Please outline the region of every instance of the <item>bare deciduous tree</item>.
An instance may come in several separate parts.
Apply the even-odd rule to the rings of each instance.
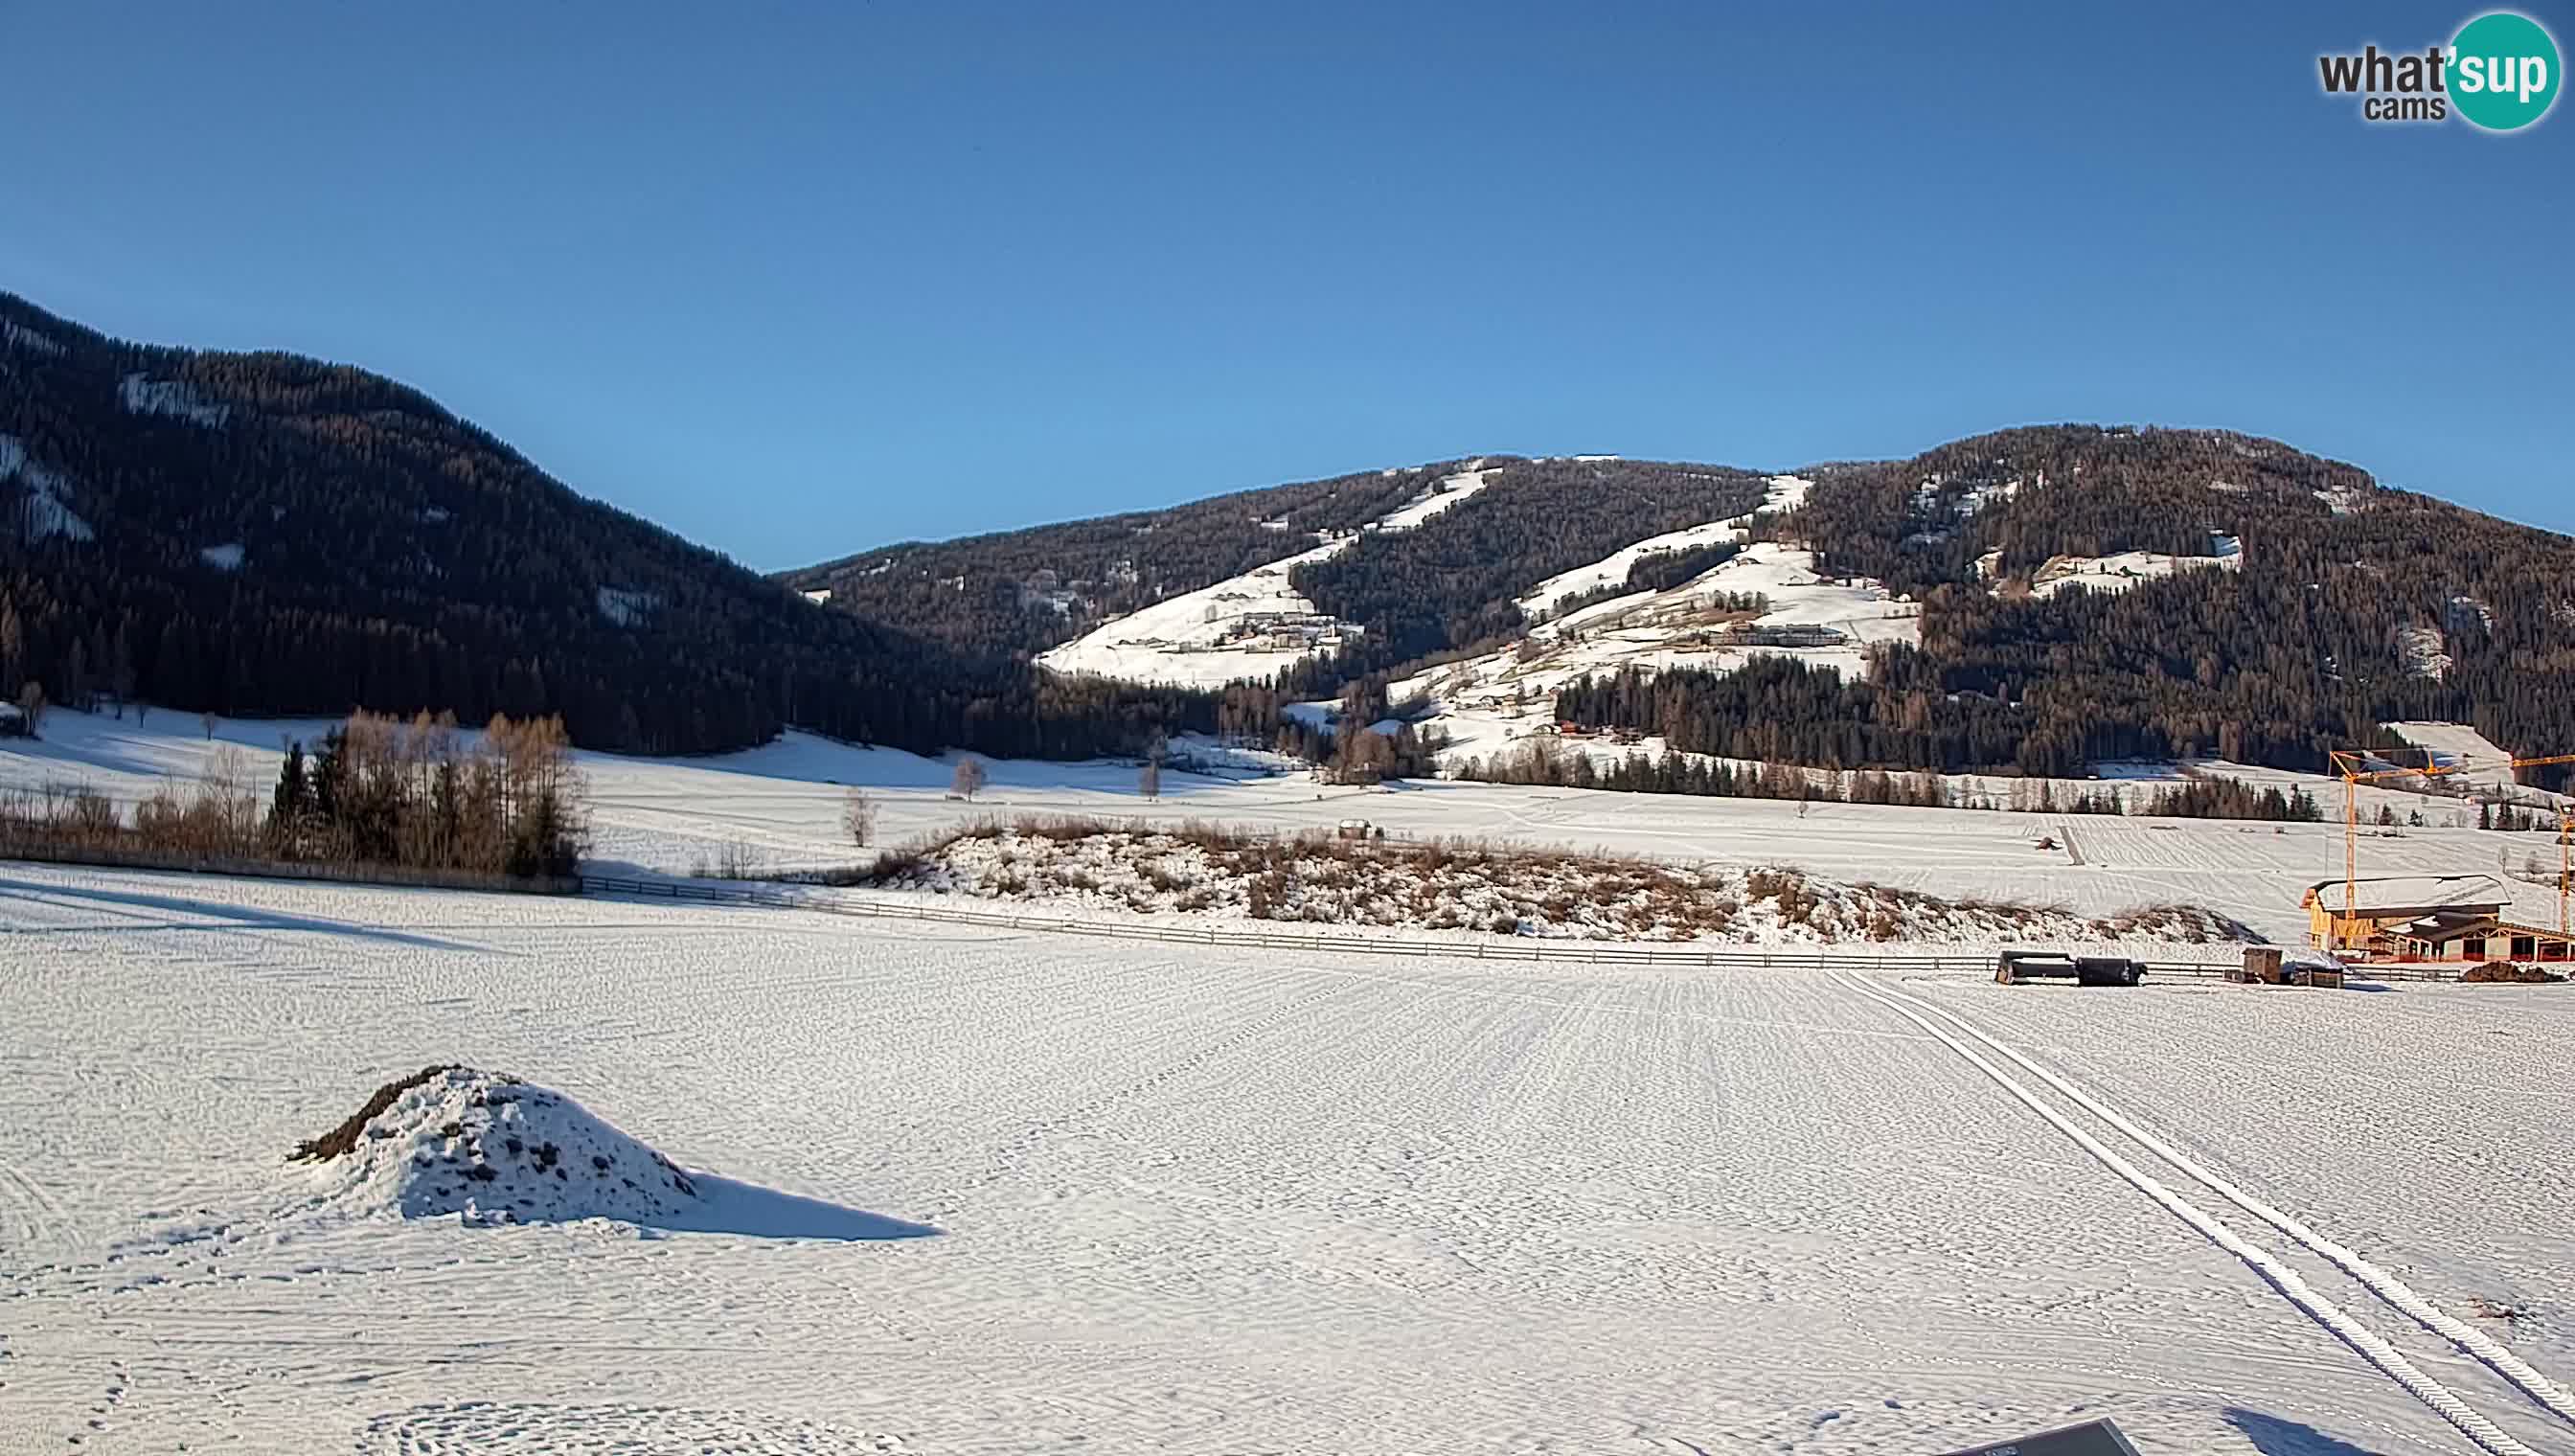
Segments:
[[[874,840],[878,810],[875,801],[864,788],[853,786],[845,792],[842,810],[842,826],[854,845],[861,848],[869,847]]]
[[[211,709],[202,714],[201,722],[205,738],[211,741],[222,722],[221,718]]]
[[[41,683],[31,681],[24,685],[19,697],[18,703],[22,716],[24,732],[32,738],[39,735],[47,701]]]
[[[1140,767],[1138,784],[1140,794],[1147,799],[1158,799],[1161,788],[1161,762],[1156,758],[1148,757]]]
[[[988,773],[982,760],[972,755],[960,757],[954,773],[951,791],[971,802],[988,781]]]

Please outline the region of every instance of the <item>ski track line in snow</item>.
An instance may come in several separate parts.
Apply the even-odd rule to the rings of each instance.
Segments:
[[[2254,1269],[2300,1309],[2492,1456],[2541,1456],[2537,1451],[2514,1438],[2309,1284],[2296,1271],[2116,1152],[1965,1042],[1945,1030],[1922,1010],[1852,974],[1835,971],[1856,993],[1916,1023],[2068,1137],[2093,1158],[2220,1247]]]
[[[20,1202],[26,1211],[25,1218],[33,1241],[40,1241],[52,1237],[66,1225],[60,1207],[42,1187],[5,1159],[0,1159],[0,1184],[14,1185],[21,1196],[12,1202]]]
[[[1879,993],[1908,1003],[1946,1021],[2045,1082],[2179,1170],[2343,1270],[2384,1301],[2501,1375],[2559,1418],[2575,1425],[2575,1396],[2483,1332],[2447,1314],[2392,1273],[2267,1202],[2258,1199],[2050,1069],[1991,1036],[1959,1014],[1901,990],[1877,986]]]

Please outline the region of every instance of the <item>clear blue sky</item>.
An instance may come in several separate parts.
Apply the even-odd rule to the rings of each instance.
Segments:
[[[306,351],[399,376],[502,435],[572,485],[769,569],[881,545],[1171,502],[1256,485],[1479,452],[1609,452],[1767,467],[1909,452],[2010,423],[2069,420],[2237,427],[2359,463],[2392,483],[2574,531],[2575,99],[2529,134],[2367,125],[2316,87],[2320,49],[2421,48],[2476,11],[2415,4],[2294,7],[1594,6],[479,3],[0,1],[9,124],[0,130],[0,286],[111,333],[159,342]],[[2575,4],[2529,8],[2574,41]]]

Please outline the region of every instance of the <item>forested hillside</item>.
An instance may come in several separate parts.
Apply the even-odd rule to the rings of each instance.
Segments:
[[[1708,589],[1665,616],[1700,652],[1546,690],[1565,721],[1663,735],[1677,748],[1838,768],[2012,769],[2068,775],[2101,758],[2200,754],[2311,769],[2395,720],[2459,721],[2522,752],[2575,749],[2575,542],[2398,490],[2275,442],[2224,433],[2064,426],[1999,431],[1896,462],[1811,467],[1802,506],[1753,524],[1751,536],[1810,549],[1820,585],[1883,582],[1920,636],[1856,654],[1820,619],[1800,626],[1849,672],[1739,655],[1708,672],[1706,646],[1778,605],[1718,589],[1743,532],[1625,561],[1628,546],[1746,516],[1765,500],[1765,478],[1735,469],[1597,458],[1467,460],[1242,492],[1172,508],[940,543],[896,545],[770,580],[572,490],[419,392],[362,370],[280,354],[206,353],[121,344],[0,294],[0,694],[39,684],[54,702],[126,700],[233,715],[560,714],[582,745],[661,753],[741,747],[792,724],[867,742],[1056,757],[1138,749],[1159,730],[1227,730],[1321,743],[1281,715],[1293,700],[1341,695],[1373,716],[1397,709],[1388,687],[1426,664],[1535,648],[1519,600],[1566,572],[1593,598]],[[1029,659],[1108,620],[1305,553],[1252,637],[1299,616],[1339,650],[1302,658],[1271,681],[1197,693],[1042,672]],[[1814,585],[1795,553],[1776,580]]]
[[[1317,537],[1345,535],[1396,508],[1446,471],[1444,467],[1378,471],[1219,496],[1164,510],[1139,512],[932,543],[905,543],[781,574],[777,579],[800,592],[830,592],[829,605],[966,650],[1034,655],[1105,619],[1236,576],[1310,548]]]
[[[1612,460],[1552,460],[1503,463],[1472,501],[1405,532],[1370,534],[1337,558],[1296,568],[1290,581],[1322,611],[1366,629],[1357,646],[1316,676],[1327,686],[1414,663],[1428,656],[1516,635],[1528,626],[1514,601],[1548,578],[1599,560],[1631,542],[1682,528],[1747,515],[1762,503],[1765,480],[1756,474],[1720,467]]]
[[[126,697],[169,708],[243,715],[339,715],[354,708],[564,717],[577,743],[633,751],[702,751],[759,743],[790,723],[869,742],[1072,756],[1138,745],[1157,728],[1214,727],[1215,699],[1093,684],[1052,683],[1007,656],[971,654],[844,613],[825,611],[714,553],[574,492],[417,391],[358,369],[281,354],[208,353],[122,344],[0,294],[0,691],[14,698],[31,682],[60,704]]]
[[[2378,725],[2401,720],[2464,721],[2520,753],[2575,749],[2575,541],[2374,484],[2365,473],[2264,440],[2213,432],[2050,427],[2009,431],[1959,442],[1906,461],[1826,470],[1802,510],[1767,525],[1764,534],[1813,546],[1830,574],[1876,577],[1924,601],[1921,650],[1881,649],[1866,680],[1846,683],[1779,663],[1732,675],[1692,673],[1590,685],[1564,695],[1567,718],[1670,734],[1675,745],[1836,767],[2019,767],[2037,773],[2075,773],[2093,759],[2214,753],[2246,761],[2319,769],[2329,748],[2382,740]],[[2239,549],[2228,570],[2183,570],[2109,590],[2030,591],[2056,560],[2145,552],[2197,559]]]

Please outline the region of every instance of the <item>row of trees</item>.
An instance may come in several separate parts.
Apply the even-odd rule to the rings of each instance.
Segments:
[[[2324,817],[2319,803],[2303,788],[2254,787],[2226,778],[2202,778],[2160,788],[2133,805],[2113,787],[2060,788],[2053,780],[2011,778],[2002,797],[1928,771],[1890,772],[1878,769],[1824,773],[1778,761],[1740,764],[1681,752],[1650,754],[1638,749],[1602,763],[1580,746],[1551,735],[1535,735],[1512,749],[1487,757],[1468,757],[1455,767],[1458,776],[1484,782],[1726,797],[2079,814],[2217,817],[2313,822]]]
[[[265,824],[272,853],[290,861],[369,862],[533,876],[575,873],[586,833],[581,781],[571,758],[569,737],[561,719],[515,720],[496,716],[472,743],[459,734],[453,715],[419,715],[408,722],[361,712],[327,733],[309,757],[302,742],[289,743]]]
[[[190,784],[163,784],[127,811],[95,790],[59,787],[21,788],[0,801],[0,831],[38,843],[328,865],[381,865],[521,876],[562,876],[576,872],[587,831],[583,788],[561,720],[491,720],[479,735],[461,734],[451,715],[400,720],[360,713],[332,729],[313,747],[291,741],[274,782],[264,795],[241,749],[226,744],[209,755],[208,769]]]

